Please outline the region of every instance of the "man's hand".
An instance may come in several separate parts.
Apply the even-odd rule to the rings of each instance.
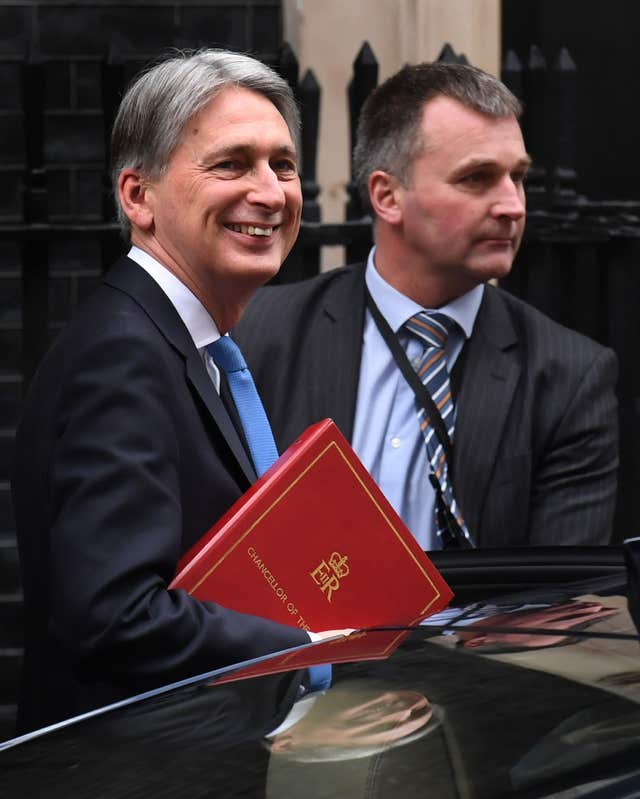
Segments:
[[[345,628],[347,629],[328,630],[320,632],[308,632],[312,642],[314,642],[338,636],[347,636],[354,632],[354,628]]]

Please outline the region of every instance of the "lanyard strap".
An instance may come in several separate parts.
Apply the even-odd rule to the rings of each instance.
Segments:
[[[417,375],[405,351],[367,289],[366,294],[367,306],[378,329],[386,343],[398,367],[409,385],[412,389],[419,405],[424,409],[429,421],[445,452],[448,463],[452,465],[452,444],[439,411],[431,396]]]

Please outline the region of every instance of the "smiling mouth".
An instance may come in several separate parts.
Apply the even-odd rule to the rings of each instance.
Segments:
[[[508,245],[512,245],[514,243],[510,237],[488,237],[481,240],[485,243],[504,246]]]
[[[227,224],[224,226],[234,232],[241,233],[246,235],[263,237],[267,237],[272,235],[274,228],[273,226],[261,226],[242,224],[235,224]]]

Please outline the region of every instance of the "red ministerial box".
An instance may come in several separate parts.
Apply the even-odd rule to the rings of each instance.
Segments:
[[[258,663],[247,666],[241,666],[215,679],[211,682],[220,683],[231,682],[291,670],[305,668],[322,663],[334,663],[385,658],[391,654],[408,634],[408,629],[379,629],[357,630],[347,636],[335,637],[274,654],[265,658]]]
[[[199,599],[213,601],[238,611],[258,615],[313,631],[342,628],[362,628],[389,625],[412,625],[445,607],[453,595],[450,589],[382,493],[333,422],[328,419],[311,426],[231,508],[180,561],[178,571],[169,588],[181,588]],[[400,637],[397,631],[389,636],[389,642]]]

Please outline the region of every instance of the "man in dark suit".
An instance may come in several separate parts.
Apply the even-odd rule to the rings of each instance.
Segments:
[[[456,543],[484,546],[605,543],[611,535],[617,472],[616,359],[612,352],[554,322],[488,282],[508,275],[526,223],[524,181],[530,163],[518,122],[520,104],[501,82],[470,66],[435,63],[406,67],[375,90],[365,103],[360,120],[353,165],[362,196],[373,212],[376,244],[366,263],[336,270],[300,284],[265,289],[257,293],[235,335],[247,357],[281,448],[287,446],[310,422],[332,416],[425,549]],[[412,318],[432,321],[438,311],[446,366],[436,399],[454,445],[446,461],[442,439],[434,460],[424,444],[430,425],[419,425],[417,411],[423,407],[397,365],[402,359],[422,373],[431,368],[430,350],[404,326]],[[443,537],[442,501],[464,535]],[[385,336],[375,320],[367,293],[390,328]],[[395,336],[408,355],[393,356],[388,338]]]
[[[310,641],[306,632],[193,599],[184,592],[167,590],[179,559],[256,479],[256,468],[245,448],[242,427],[220,397],[220,373],[206,348],[237,322],[252,292],[276,273],[298,235],[302,195],[296,165],[297,109],[288,85],[269,68],[246,56],[220,50],[167,59],[138,79],[126,93],[115,122],[112,140],[113,179],[123,229],[131,235],[132,249],[108,272],[99,288],[57,340],[33,380],[17,437],[12,483],[24,586],[26,651],[18,722],[23,732],[151,688],[235,662]]]

